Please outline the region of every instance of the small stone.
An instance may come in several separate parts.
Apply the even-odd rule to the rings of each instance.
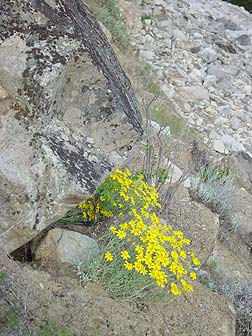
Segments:
[[[241,127],[241,123],[239,119],[235,116],[233,116],[231,120],[231,124],[233,129],[236,130],[237,130]]]
[[[218,126],[219,125],[227,124],[229,121],[228,119],[223,117],[220,117],[216,119],[214,123],[214,124]]]
[[[227,30],[235,31],[240,30],[240,27],[234,22],[230,20],[227,20],[224,25],[224,28]]]
[[[240,36],[236,39],[236,40],[239,45],[244,46],[250,46],[251,44],[251,40],[249,36],[245,34]]]
[[[213,144],[214,148],[214,150],[222,154],[226,154],[227,152],[227,151],[223,142],[224,141],[218,140],[214,140]]]
[[[166,2],[163,0],[155,0],[154,2],[156,7],[157,6],[161,6],[165,7],[166,6]]]
[[[227,134],[224,134],[221,139],[221,140],[225,146],[229,149],[234,152],[245,151],[245,149],[244,145],[235,139],[231,136]]]
[[[155,53],[153,51],[145,50],[140,50],[139,56],[147,60],[151,61],[155,59],[156,57]]]
[[[197,126],[201,126],[203,123],[203,119],[204,118],[200,117],[196,119],[195,123]]]
[[[194,100],[194,99],[199,100],[207,100],[209,99],[209,95],[207,91],[203,87],[199,86],[187,86],[179,88],[179,93],[189,99]]]
[[[238,109],[234,111],[234,114],[239,118],[242,120],[244,119],[244,112],[245,111],[241,110]]]
[[[196,32],[192,34],[193,38],[196,39],[202,39],[203,37],[203,35],[197,32]]]
[[[232,110],[230,106],[228,105],[221,105],[223,106],[219,106],[217,109],[217,112],[220,114],[226,115],[230,115],[232,114]]]
[[[4,99],[7,98],[8,94],[6,90],[0,85],[0,99]]]
[[[200,50],[200,52],[198,53],[199,57],[201,57],[205,62],[210,63],[211,63],[217,60],[218,56],[218,54],[211,48],[207,48]]]
[[[216,76],[214,75],[207,75],[204,79],[204,85],[206,86],[210,86],[214,84],[217,80]]]
[[[219,65],[211,64],[208,66],[207,73],[208,75],[212,75],[216,76],[217,79],[220,80],[227,78],[229,79],[231,76],[235,76],[238,74],[239,70],[237,67],[233,66],[226,66],[226,67]]]
[[[252,88],[251,85],[245,85],[243,89],[246,94],[247,95],[251,95]]]
[[[187,37],[182,31],[178,29],[174,29],[173,32],[173,36],[177,39],[181,41],[187,41]]]
[[[209,138],[213,140],[216,140],[220,138],[220,136],[214,129],[212,130],[211,131],[209,135]]]
[[[147,34],[146,34],[144,38],[144,49],[148,50],[151,49],[155,42],[154,38],[151,35]]]

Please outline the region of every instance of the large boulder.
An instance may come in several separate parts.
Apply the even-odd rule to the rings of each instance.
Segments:
[[[0,3],[0,172],[0,238],[9,253],[28,241],[49,224],[63,215],[68,208],[93,192],[98,184],[115,165],[121,164],[128,155],[138,134],[142,134],[141,119],[137,105],[137,101],[129,81],[118,62],[114,53],[101,27],[82,0],[39,0],[30,1],[7,0]]]

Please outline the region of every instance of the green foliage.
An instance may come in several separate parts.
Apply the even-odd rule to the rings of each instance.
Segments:
[[[204,169],[202,173],[202,177],[205,183],[206,182],[210,180],[213,179],[221,181],[223,179],[224,179],[230,175],[230,167],[220,168],[222,167],[217,167],[213,169]]]
[[[126,26],[122,17],[119,9],[117,4],[117,0],[94,0],[91,4],[90,8],[99,21],[101,21],[111,33],[113,42],[121,49],[124,50],[129,47],[129,37],[127,33]]]
[[[168,173],[167,169],[163,168],[159,168],[159,169],[153,171],[152,176],[154,179],[157,178],[157,181],[158,185],[164,185],[166,182],[170,177]]]

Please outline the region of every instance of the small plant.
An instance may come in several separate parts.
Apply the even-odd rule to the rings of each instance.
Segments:
[[[97,18],[99,20],[105,25],[112,35],[113,42],[120,48],[125,51],[125,49],[129,48],[129,37],[127,33],[126,26],[122,17],[119,9],[117,4],[117,0],[93,0],[91,6],[91,10]]]
[[[171,226],[161,223],[154,209],[162,207],[158,200],[158,193],[154,187],[144,182],[144,176],[140,174],[134,175],[128,170],[124,171],[117,169],[101,185],[97,190],[97,195],[79,205],[83,212],[83,216],[93,220],[99,220],[105,217],[109,218],[113,217],[113,222],[108,231],[101,239],[102,243],[101,252],[91,263],[79,265],[80,278],[85,282],[91,280],[104,284],[114,298],[122,298],[139,302],[157,301],[167,296],[168,292],[174,295],[180,295],[184,292],[191,292],[193,288],[191,283],[197,276],[193,268],[201,264],[192,251],[187,251],[191,241],[183,236],[183,232],[174,230]]]
[[[227,279],[218,284],[218,292],[223,295],[224,295],[232,301],[236,310],[237,315],[236,317],[237,321],[236,326],[236,336],[248,336],[252,335],[252,283],[247,282],[242,284],[232,279]]]
[[[238,222],[233,212],[234,207],[235,203],[235,197],[237,190],[234,181],[233,175],[231,172],[229,167],[225,168],[220,168],[204,169],[195,176],[191,177],[191,194],[194,198],[198,199],[215,212],[219,214],[221,219],[222,227],[221,225],[222,232],[220,232],[219,238],[223,239],[228,237],[228,234],[236,230]]]

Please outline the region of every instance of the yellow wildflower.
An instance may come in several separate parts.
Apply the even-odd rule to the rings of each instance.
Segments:
[[[174,282],[173,282],[170,287],[170,290],[173,295],[181,295],[182,293]]]
[[[126,232],[123,230],[121,229],[117,231],[117,234],[116,234],[119,239],[122,239],[126,237]]]
[[[117,234],[117,230],[115,226],[111,226],[109,229],[113,234]]]
[[[121,256],[123,260],[126,260],[130,258],[130,256],[127,250],[125,250],[121,252]]]
[[[197,278],[197,274],[194,272],[190,272],[190,276],[192,280],[196,280]]]
[[[112,261],[113,260],[113,256],[111,252],[106,252],[104,256],[104,258],[108,261]]]

